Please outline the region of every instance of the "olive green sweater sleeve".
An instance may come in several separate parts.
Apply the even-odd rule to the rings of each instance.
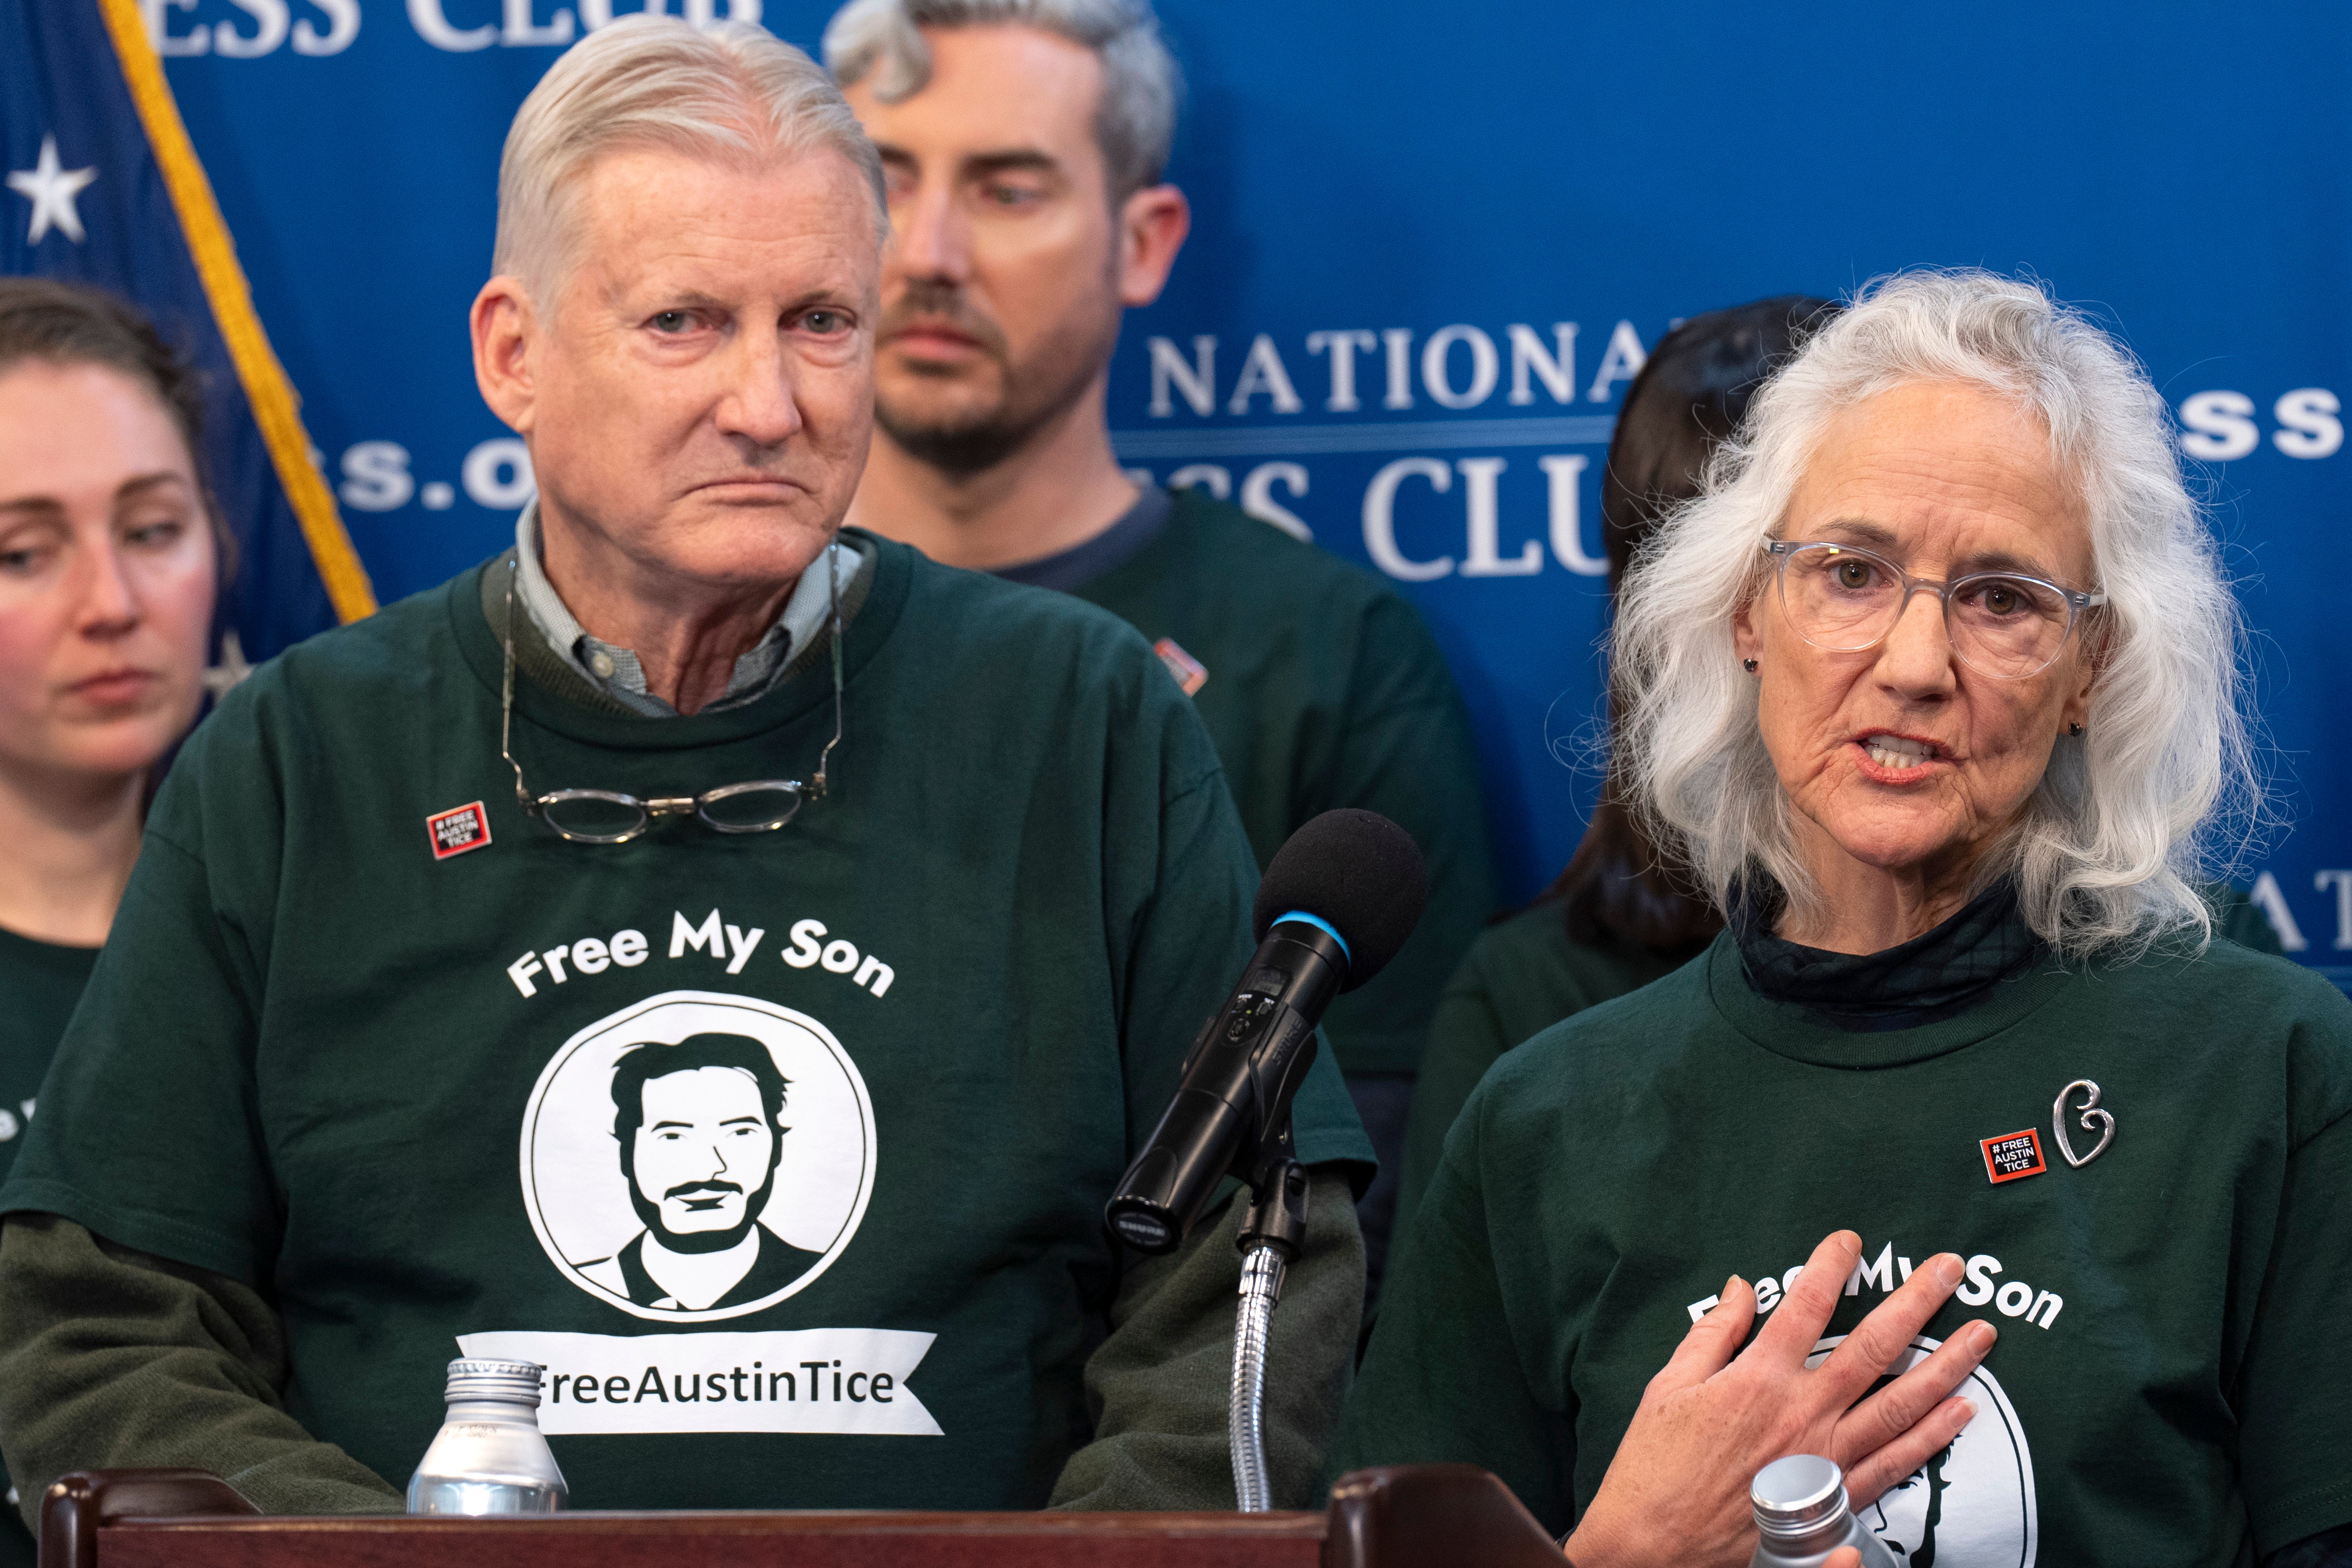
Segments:
[[[16,1213],[0,1228],[0,1443],[27,1522],[37,1530],[40,1499],[52,1479],[69,1469],[195,1466],[221,1476],[266,1514],[398,1512],[402,1493],[336,1447],[313,1438],[285,1409],[281,1394],[289,1374],[286,1342],[278,1317],[255,1290],[228,1278],[114,1247],[73,1222],[38,1213]]]
[[[1112,1332],[1087,1363],[1086,1384],[1095,1436],[1066,1463],[1049,1507],[1083,1510],[1232,1510],[1236,1505],[1226,1424],[1241,1265],[1236,1245],[1244,1204],[1234,1200],[1174,1254],[1131,1266],[1112,1308]],[[1365,1257],[1349,1183],[1335,1166],[1311,1170],[1305,1256],[1287,1271],[1270,1331],[1265,1428],[1267,1460],[1276,1508],[1316,1507],[1318,1477],[1350,1386],[1364,1287]]]

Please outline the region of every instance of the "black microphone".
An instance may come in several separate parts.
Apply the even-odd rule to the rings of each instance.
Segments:
[[[1342,809],[1321,814],[1298,828],[1277,852],[1261,881],[1254,910],[1254,930],[1261,943],[1228,1001],[1202,1029],[1184,1060],[1181,1085],[1169,1108],[1107,1204],[1106,1220],[1119,1237],[1149,1255],[1173,1252],[1198,1220],[1223,1177],[1229,1173],[1254,1182],[1262,1145],[1286,1132],[1291,1102],[1314,1058],[1314,1028],[1334,995],[1370,982],[1396,953],[1417,923],[1427,889],[1423,859],[1410,835],[1370,810]]]

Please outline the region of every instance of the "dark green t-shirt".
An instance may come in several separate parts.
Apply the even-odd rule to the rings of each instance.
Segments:
[[[1474,747],[1465,710],[1442,653],[1412,606],[1373,575],[1198,491],[1176,490],[1169,523],[1149,545],[1076,592],[1131,623],[1153,644],[1171,643],[1203,673],[1192,698],[1214,741],[1230,788],[1261,867],[1299,825],[1327,810],[1348,806],[1377,811],[1407,829],[1423,851],[1431,882],[1416,931],[1379,977],[1332,1004],[1323,1026],[1348,1072],[1412,1073],[1440,989],[1493,909],[1496,898]]]
[[[1173,1091],[1182,1052],[1243,968],[1255,869],[1199,719],[1132,629],[1071,599],[933,565],[904,547],[872,540],[875,578],[845,635],[846,735],[831,759],[833,790],[780,832],[728,837],[675,820],[621,847],[567,844],[520,812],[498,748],[500,656],[473,574],[286,653],[237,689],[188,744],[152,813],[143,854],[0,1209],[55,1211],[118,1243],[252,1282],[286,1319],[292,1415],[398,1486],[442,1421],[444,1367],[458,1352],[530,1356],[551,1371],[541,1417],[580,1508],[1037,1507],[1088,1426],[1081,1379],[1088,1313],[1115,1289],[1099,1208]],[[514,748],[536,791],[593,786],[661,796],[812,772],[835,721],[827,658],[818,658],[752,705],[658,721],[592,711],[518,681]],[[1303,1158],[1367,1159],[1339,1075],[1320,1061],[1297,1107]]]
[[[1562,1019],[1640,987],[1671,972],[1683,962],[1622,942],[1585,943],[1570,941],[1562,907],[1557,902],[1538,905],[1494,924],[1478,936],[1441,996],[1428,1033],[1406,1132],[1394,1234],[1402,1238],[1439,1163],[1447,1131],[1484,1074],[1508,1049]]]
[[[1957,1442],[1863,1517],[1920,1563],[1931,1531],[1937,1566],[2234,1564],[2352,1520],[2352,1353],[2337,1310],[2352,1294],[2352,1007],[2333,986],[2289,963],[2217,942],[2205,955],[2029,972],[1958,1017],[1881,1034],[1827,1031],[1751,990],[1728,936],[1669,977],[1542,1033],[1498,1062],[1464,1109],[1390,1283],[1332,1466],[1459,1459],[1494,1469],[1555,1531],[1595,1491],[1644,1387],[1731,1273],[1755,1281],[1768,1308],[1822,1236],[1849,1226],[1864,1237],[1863,1258],[1828,1333],[1841,1336],[1923,1258],[1947,1249],[1968,1260],[1962,1291],[1923,1330],[1922,1347],[1983,1316],[2001,1337],[1965,1392],[1980,1412]],[[2075,1079],[2095,1080],[2116,1131],[2103,1153],[2071,1104],[2065,1131],[2084,1165],[2071,1168],[2053,1133],[2053,1099]],[[2042,1167],[1997,1182],[1984,1142],[2015,1138]]]
[[[0,929],[0,1177],[11,1169],[33,1114],[42,1080],[98,959],[100,949],[58,945]]]
[[[1560,905],[1548,902],[1519,912],[1482,932],[1446,986],[1433,1018],[1413,1096],[1404,1147],[1394,1234],[1402,1237],[1439,1163],[1447,1132],[1483,1075],[1506,1051],[1557,1022],[1664,976],[1685,961],[1613,940],[1587,943],[1570,941]],[[2241,889],[2219,884],[2206,889],[2215,907],[2215,933],[2258,952],[2279,954],[2284,949],[2263,913]]]
[[[98,958],[99,950],[47,943],[0,929],[0,1177],[12,1167],[26,1128],[33,1117],[42,1079]],[[0,1521],[0,1568],[34,1564],[37,1555],[33,1541],[12,1508]]]

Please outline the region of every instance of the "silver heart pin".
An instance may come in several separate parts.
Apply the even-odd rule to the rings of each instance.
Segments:
[[[2053,1102],[2053,1127],[2054,1136],[2063,1154],[2072,1167],[2079,1168],[2096,1159],[2110,1144],[2116,1133],[2116,1120],[2112,1113],[2099,1107],[2101,1089],[2094,1080],[2079,1079],[2066,1085]],[[2078,1156],[2071,1146],[2065,1123],[2069,1111],[2068,1099],[2079,1089],[2088,1093],[2079,1113],[2080,1127],[2086,1131],[2097,1127],[2104,1127],[2097,1143],[2088,1153]]]

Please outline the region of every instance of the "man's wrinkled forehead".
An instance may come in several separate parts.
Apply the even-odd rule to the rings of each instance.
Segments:
[[[604,152],[575,176],[571,203],[567,289],[584,283],[599,299],[625,299],[649,288],[719,300],[752,289],[782,295],[829,293],[856,301],[875,286],[883,236],[865,177],[845,157],[823,146],[793,154],[711,153],[642,143]]]

